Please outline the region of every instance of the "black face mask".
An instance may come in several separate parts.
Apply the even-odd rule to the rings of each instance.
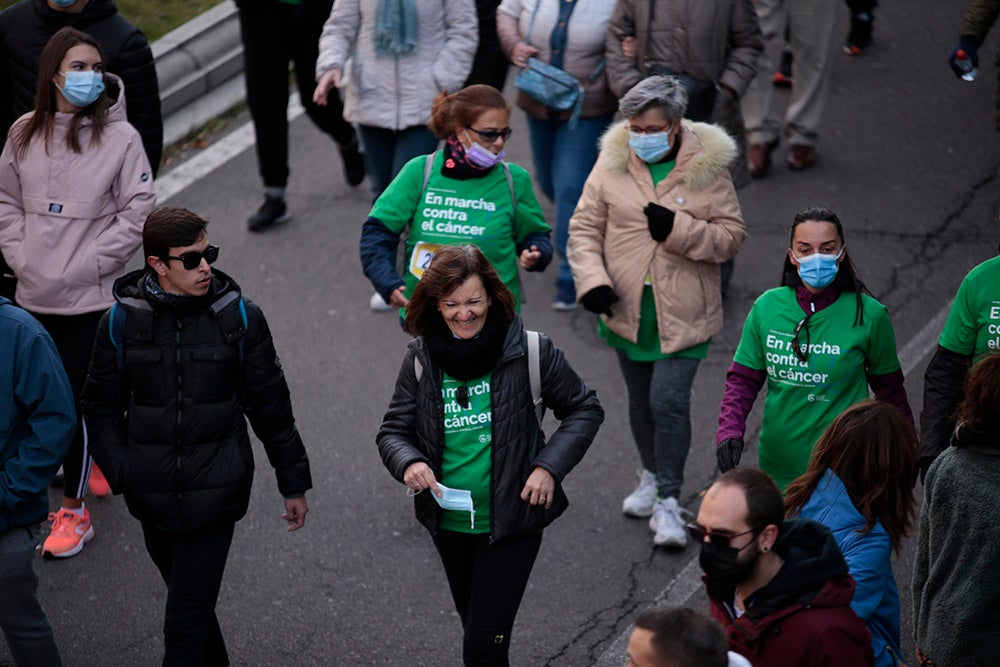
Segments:
[[[732,547],[721,547],[709,542],[702,542],[699,560],[701,568],[708,577],[709,581],[713,587],[720,587],[732,588],[745,581],[750,577],[760,556],[759,551],[755,557],[746,561],[741,561],[738,556],[742,550]],[[743,548],[756,543],[756,539]]]

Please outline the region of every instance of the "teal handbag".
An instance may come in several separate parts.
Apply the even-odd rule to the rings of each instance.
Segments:
[[[516,76],[515,86],[531,98],[554,110],[571,113],[569,124],[570,129],[575,128],[581,114],[585,87],[577,78],[560,68],[532,57]],[[604,70],[605,64],[603,58],[595,70],[586,80],[588,84],[593,83]],[[533,12],[525,42],[530,45],[530,37],[541,0],[538,1]]]

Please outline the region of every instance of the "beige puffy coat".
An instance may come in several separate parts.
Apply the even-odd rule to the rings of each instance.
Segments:
[[[655,187],[647,165],[628,147],[628,127],[624,121],[611,127],[601,139],[601,152],[570,222],[568,253],[578,296],[602,285],[611,286],[621,299],[612,307],[613,317],[602,316],[610,330],[634,343],[637,339],[642,294],[646,273],[651,273],[662,353],[678,352],[709,339],[720,331],[723,321],[718,264],[736,255],[747,235],[735,190],[726,167],[737,152],[733,140],[717,126],[683,121],[675,169]],[[676,212],[673,228],[666,240],[659,244],[650,235],[643,207],[653,201]]]

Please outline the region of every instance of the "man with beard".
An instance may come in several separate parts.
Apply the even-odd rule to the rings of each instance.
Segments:
[[[711,605],[712,616],[725,627],[729,648],[748,658],[755,667],[798,667],[802,665],[855,666],[873,665],[870,635],[865,625],[850,608],[855,585],[831,531],[815,521],[783,519],[783,498],[777,485],[764,471],[739,466],[720,477],[707,491],[695,522],[686,526],[692,540],[701,544],[700,562]]]

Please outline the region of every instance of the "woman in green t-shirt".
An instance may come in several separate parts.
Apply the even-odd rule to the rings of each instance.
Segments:
[[[886,308],[869,294],[847,253],[842,223],[833,211],[814,206],[794,216],[781,286],[765,292],[755,301],[743,327],[742,336],[727,378],[716,438],[718,466],[724,472],[738,465],[743,449],[747,417],[761,388],[767,383],[758,454],[759,464],[783,489],[806,470],[812,448],[827,426],[845,409],[868,396],[869,385],[877,398],[897,406],[912,423],[912,414],[903,385],[903,376],[897,356],[894,332]]]
[[[519,267],[528,271],[542,271],[552,259],[551,232],[534,193],[531,177],[524,168],[503,162],[505,141],[511,136],[508,102],[499,91],[488,85],[472,85],[452,95],[443,93],[435,99],[429,125],[437,137],[445,141],[442,151],[409,160],[377,200],[362,228],[361,255],[364,272],[386,303],[401,309],[406,307],[416,285],[439,247],[450,244],[473,243],[483,252],[515,297],[515,308],[520,305]],[[404,276],[399,275],[396,250],[405,231]]]
[[[417,337],[409,343],[390,405],[377,436],[380,455],[393,477],[415,492],[415,516],[429,531],[440,555],[464,632],[463,652],[466,664],[507,664],[511,628],[541,543],[543,529],[566,509],[568,501],[561,485],[565,475],[584,457],[605,415],[595,395],[546,336],[526,331],[514,309],[514,296],[476,245],[440,248],[417,286],[407,309],[406,326]],[[535,402],[535,395],[561,422],[547,440],[541,430]]]

